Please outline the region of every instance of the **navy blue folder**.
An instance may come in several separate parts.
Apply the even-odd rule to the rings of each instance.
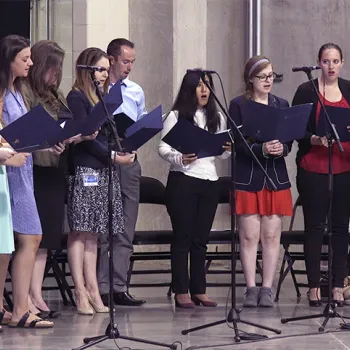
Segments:
[[[135,121],[129,117],[124,113],[119,113],[114,115],[114,121],[115,121],[119,137],[121,137],[123,140],[126,136],[126,131],[129,127],[135,123]]]
[[[0,131],[0,133],[5,140],[18,152],[33,152],[37,150],[53,147],[58,141],[63,141],[62,136],[62,128],[41,105],[38,105],[17,120],[10,124]]]
[[[231,140],[228,130],[224,132],[213,134],[192,124],[188,121],[184,119],[180,119],[170,131],[164,136],[162,140],[169,145],[178,151],[183,154],[195,154],[198,158],[202,158],[221,155],[224,152],[223,145]]]
[[[144,116],[128,128],[125,133],[125,138],[121,142],[122,147],[125,152],[130,152],[135,151],[147,142],[163,129],[162,113],[162,109],[161,104],[152,111]]]
[[[96,131],[103,125],[106,120],[106,114],[103,107],[102,103],[98,102],[94,107],[87,118],[83,122],[79,123],[67,123],[67,128],[72,128],[72,132],[76,132],[71,136],[81,133],[84,137],[92,134]],[[107,108],[109,114],[111,115],[123,102],[121,90],[121,85],[118,83],[116,83],[103,98]]]
[[[303,138],[306,132],[306,129],[312,107],[312,103],[285,108],[277,108],[248,100],[243,109],[243,124],[241,130],[244,136],[253,138],[260,142],[265,142],[273,140],[278,140],[282,143],[293,141]]]
[[[350,134],[347,129],[347,126],[350,126],[350,109],[348,108],[335,107],[329,106],[325,106],[331,121],[334,125],[341,141],[346,142],[350,142]],[[318,124],[317,122],[316,135],[319,136],[325,136],[327,132],[330,132],[330,127],[328,122],[325,117],[323,109],[321,109]]]

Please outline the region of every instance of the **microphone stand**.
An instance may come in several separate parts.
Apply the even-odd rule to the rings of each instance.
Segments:
[[[282,318],[280,322],[284,324],[293,321],[303,320],[324,317],[324,321],[319,328],[319,332],[323,332],[330,318],[334,318],[337,317],[343,319],[350,319],[350,317],[341,316],[336,311],[336,305],[332,301],[332,265],[333,261],[332,234],[332,220],[331,222],[332,214],[333,188],[332,150],[333,140],[336,142],[340,152],[345,152],[341,144],[339,136],[334,124],[332,123],[328,113],[318,91],[312,76],[311,69],[310,69],[304,73],[306,73],[308,78],[312,85],[313,89],[317,96],[327,122],[330,128],[330,132],[326,131],[326,135],[328,146],[328,208],[326,216],[326,220],[325,233],[327,234],[328,242],[328,301],[322,313],[318,314],[289,318]]]
[[[281,334],[281,330],[272,328],[245,320],[239,317],[242,310],[236,308],[236,269],[237,253],[236,246],[237,242],[236,231],[236,224],[235,213],[236,209],[235,204],[235,173],[236,169],[235,164],[235,158],[236,154],[234,142],[232,142],[231,159],[231,184],[230,188],[231,210],[231,285],[232,289],[231,298],[231,308],[227,316],[225,319],[182,331],[183,335],[199,330],[204,329],[225,323],[232,323],[235,334],[235,342],[239,342],[242,340],[258,340],[266,338],[268,337],[256,334],[248,334],[241,336],[238,329],[238,323],[242,323],[248,325],[256,327],[273,332],[277,334]],[[264,174],[274,190],[277,190],[276,186],[258,159],[249,146],[246,140],[234,121],[224,107],[220,101],[212,88],[205,78],[206,74],[205,71],[199,71],[201,74],[201,79],[208,88],[228,120],[231,124],[231,132],[234,131],[230,136],[233,141],[233,134],[236,134],[241,141],[242,141],[256,163]]]
[[[106,329],[105,334],[93,337],[87,337],[83,339],[84,345],[72,350],[83,350],[109,339],[116,341],[116,339],[123,339],[136,342],[169,348],[176,350],[177,346],[174,344],[167,344],[121,335],[114,320],[114,310],[115,312],[113,293],[114,293],[113,286],[114,267],[113,266],[113,206],[113,185],[112,176],[113,172],[112,154],[112,150],[118,149],[116,150],[122,153],[122,150],[115,123],[109,114],[101,92],[99,88],[99,83],[95,77],[94,71],[92,71],[91,75],[96,91],[98,97],[103,106],[106,115],[107,123],[104,124],[104,130],[108,138],[108,171],[109,175],[108,184],[108,215],[109,247],[109,317],[109,323]]]

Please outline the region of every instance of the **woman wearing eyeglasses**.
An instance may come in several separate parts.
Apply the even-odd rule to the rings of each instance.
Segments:
[[[280,238],[282,226],[282,216],[292,216],[292,198],[290,188],[291,187],[284,158],[290,152],[292,143],[283,144],[278,140],[261,143],[251,138],[247,139],[250,148],[262,164],[277,187],[277,191],[272,190],[271,184],[266,179],[263,172],[253,160],[251,155],[244,143],[236,138],[236,213],[238,217],[240,244],[240,255],[247,288],[243,307],[273,307],[272,286],[278,261],[280,249]],[[271,94],[275,74],[270,60],[264,56],[254,56],[247,61],[244,72],[245,94],[233,99],[230,104],[230,115],[237,125],[243,125],[244,106],[248,100],[278,108],[284,108],[289,106],[287,101]],[[262,245],[263,275],[261,288],[256,287],[256,259],[259,241]]]

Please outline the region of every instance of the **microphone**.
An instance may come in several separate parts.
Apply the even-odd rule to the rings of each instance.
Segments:
[[[187,69],[186,73],[199,73],[204,74],[202,73],[207,74],[216,74],[216,71],[211,70],[195,69]]]
[[[78,65],[75,67],[79,70],[86,70],[90,72],[96,72],[94,71],[102,72],[106,70],[104,67],[95,66],[83,65]]]
[[[322,68],[318,66],[308,66],[310,67],[305,66],[303,67],[296,67],[292,68],[292,72],[303,72],[307,73],[312,71],[314,70],[318,70]]]

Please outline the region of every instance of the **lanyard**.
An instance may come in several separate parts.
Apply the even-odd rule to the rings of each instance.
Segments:
[[[21,102],[17,97],[17,92],[13,93],[10,89],[9,91],[11,95],[12,95],[21,111],[22,113],[23,111],[23,106]],[[20,93],[19,96],[21,96]]]

